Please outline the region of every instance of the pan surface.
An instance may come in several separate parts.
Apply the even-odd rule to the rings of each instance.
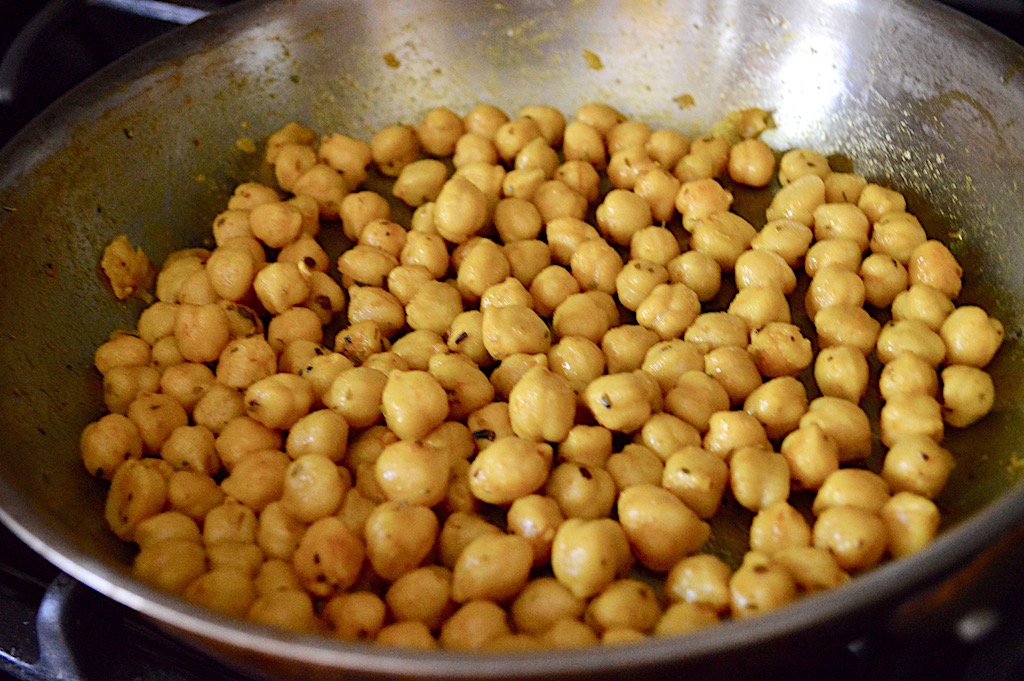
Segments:
[[[256,669],[286,676],[332,677],[338,670],[425,678],[482,678],[611,673],[628,668],[667,668],[791,640],[887,603],[970,560],[1024,518],[1021,360],[1019,319],[1024,303],[1021,192],[1024,180],[1024,55],[1020,47],[936,3],[876,0],[835,2],[714,0],[475,3],[285,0],[243,3],[159,40],[90,80],[54,105],[0,153],[0,345],[0,516],[23,540],[75,578],[190,638]],[[295,636],[218,617],[135,582],[125,568],[131,552],[111,535],[102,518],[103,487],[83,474],[76,444],[81,428],[100,414],[101,385],[91,366],[93,351],[114,328],[132,328],[140,307],[115,302],[98,271],[99,255],[112,238],[121,232],[158,262],[172,250],[201,244],[234,185],[266,171],[244,141],[259,141],[290,120],[367,139],[376,128],[395,122],[414,123],[434,105],[464,111],[482,101],[513,111],[524,104],[545,103],[570,112],[589,101],[606,101],[633,117],[695,135],[737,107],[758,106],[772,111],[777,127],[763,138],[777,150],[803,146],[853,160],[856,171],[901,190],[934,236],[950,243],[968,271],[962,303],[982,303],[1007,325],[1007,341],[992,367],[999,397],[994,412],[972,432],[947,439],[960,462],[940,505],[950,525],[934,544],[912,558],[888,564],[842,587],[753,621],[734,622],[690,636],[620,648],[510,656],[424,655]]]

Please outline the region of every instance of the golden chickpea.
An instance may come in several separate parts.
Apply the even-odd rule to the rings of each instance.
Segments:
[[[453,600],[459,603],[475,600],[486,600],[501,603],[509,601],[519,594],[527,582],[533,563],[533,550],[529,540],[516,534],[483,534],[471,541],[459,554],[454,566],[451,592]]]
[[[640,325],[655,332],[662,340],[677,338],[690,328],[700,313],[700,301],[696,292],[686,285],[679,283],[661,283],[654,286],[648,295],[643,298],[636,309],[637,320]]]
[[[914,319],[905,319],[886,323],[880,331],[876,345],[876,356],[885,365],[903,353],[915,354],[935,367],[946,358],[947,348],[942,337],[922,322]],[[954,358],[949,358],[950,362],[955,362]]]
[[[439,640],[442,647],[451,650],[479,650],[484,648],[492,641],[510,635],[511,631],[508,625],[506,612],[498,605],[492,601],[484,600],[473,600],[465,603],[442,625]]]
[[[388,500],[431,507],[440,502],[446,494],[451,468],[451,460],[448,453],[424,443],[405,440],[386,445],[375,462],[375,475],[378,484]]]
[[[878,222],[886,213],[904,212],[906,208],[905,196],[893,190],[874,183],[870,183],[863,187],[857,201],[857,205],[868,217],[872,223]]]
[[[783,566],[793,577],[801,593],[809,595],[839,586],[849,581],[850,575],[839,567],[835,557],[827,550],[811,546],[784,549],[772,555],[773,561]]]
[[[425,371],[414,370],[391,372],[381,393],[381,409],[388,427],[402,440],[419,440],[443,422],[448,416],[448,401],[445,391],[435,377]]]
[[[901,558],[919,551],[932,541],[936,535],[941,521],[940,511],[933,501],[923,496],[907,491],[900,491],[893,495],[879,511],[879,515],[887,531],[889,553],[896,558]]]
[[[719,613],[728,610],[730,603],[729,581],[732,572],[729,566],[719,558],[711,554],[698,554],[683,558],[672,567],[666,577],[665,590],[666,596],[672,604],[684,603],[704,608],[712,612]]]
[[[823,349],[840,346],[853,347],[866,356],[875,348],[882,325],[863,308],[855,305],[839,304],[823,308],[813,317],[819,348]]]
[[[554,499],[565,517],[592,519],[606,517],[610,514],[614,506],[618,489],[616,483],[611,474],[605,468],[590,464],[574,462],[566,462],[555,467],[545,485],[544,491],[547,497]]]
[[[493,401],[495,396],[495,390],[488,378],[471,359],[463,355],[438,353],[431,357],[427,368],[430,374],[435,377],[447,394],[449,407],[447,419],[460,421],[467,418],[471,413]]]
[[[845,203],[823,203],[813,211],[815,238],[819,241],[842,238],[854,241],[862,251],[868,249],[870,226],[867,216],[855,204]]]
[[[256,535],[256,543],[267,557],[291,561],[308,524],[293,518],[279,501],[274,501],[266,505],[259,514]]]
[[[885,308],[891,305],[898,294],[907,290],[909,280],[906,268],[890,256],[879,254],[871,254],[863,261],[859,272],[865,283],[865,293],[866,301],[873,306],[880,308]]]
[[[726,211],[719,211],[694,221],[691,232],[691,248],[713,259],[724,272],[732,271],[738,258],[748,249],[757,232],[751,224],[739,215]]]
[[[261,450],[246,455],[234,465],[231,472],[221,483],[221,489],[231,498],[238,500],[258,513],[268,504],[277,500],[281,497],[285,472],[291,462],[287,455],[277,450]]]
[[[451,156],[454,151],[456,142],[464,132],[464,126],[461,118],[449,109],[445,107],[437,107],[427,112],[416,129],[416,134],[424,152],[433,156]]]
[[[167,482],[167,509],[180,512],[197,521],[201,521],[206,517],[210,510],[218,506],[226,496],[215,480],[204,473],[183,470],[175,472]]]
[[[756,551],[750,551],[745,554],[742,564],[730,578],[729,583],[731,612],[734,617],[741,618],[757,616],[787,604],[797,596],[795,580],[788,570],[765,555]]]
[[[567,336],[551,347],[547,353],[548,363],[551,371],[567,380],[570,386],[574,391],[581,392],[588,383],[604,373],[605,369],[605,354],[597,344],[586,338],[574,336]]]
[[[766,212],[767,222],[783,219],[795,221],[810,227],[814,221],[813,216],[814,210],[825,202],[825,185],[821,178],[814,174],[807,174],[796,179],[785,186],[774,195]]]
[[[203,538],[204,545],[211,546],[222,543],[230,543],[251,544],[255,543],[257,528],[257,517],[253,510],[231,498],[224,498],[222,502],[207,512],[206,517],[202,524]]]
[[[813,239],[813,232],[807,225],[788,219],[772,220],[765,224],[751,242],[751,247],[756,250],[763,250],[775,253],[781,256],[791,268],[798,268],[804,260]]]
[[[517,353],[506,358],[491,372],[490,379],[498,398],[507,402],[511,391],[523,376],[531,369],[536,366],[547,367],[547,355],[542,353],[531,354]]]
[[[884,214],[873,225],[870,244],[871,252],[889,256],[905,266],[910,260],[914,249],[927,240],[927,235],[919,220],[912,214],[902,211],[893,211]]]
[[[830,475],[838,470],[840,458],[838,446],[818,424],[812,423],[789,432],[780,444],[780,452],[786,459],[790,472],[791,479],[800,489],[819,489]]]
[[[703,348],[697,344],[676,338],[658,342],[650,348],[645,355],[641,369],[657,381],[663,392],[667,392],[673,388],[681,375],[687,371],[702,371],[705,365]]]
[[[808,250],[805,256],[804,267],[807,274],[813,278],[822,268],[832,266],[853,272],[858,272],[863,260],[862,248],[855,240],[847,238],[834,238],[815,242]]]
[[[488,201],[486,195],[468,179],[460,175],[456,175],[445,181],[434,203],[434,220],[439,234],[445,239],[454,243],[463,243],[478,232],[485,224],[489,215]]]
[[[732,411],[724,410],[715,412],[710,416],[707,430],[704,435],[702,446],[708,451],[728,461],[735,450],[745,447],[759,447],[770,450],[770,445],[764,427],[757,419],[744,411]]]
[[[1002,344],[1005,333],[1002,323],[988,314],[983,308],[972,305],[964,305],[951,312],[938,330],[945,347],[945,361],[949,364],[959,364],[981,368],[989,364]]]
[[[542,353],[547,351],[551,344],[551,333],[544,321],[532,310],[523,306],[509,306],[500,308],[489,308],[483,312],[482,331],[484,346],[491,357],[501,360],[518,353]]]
[[[956,259],[946,246],[937,240],[927,240],[914,248],[907,263],[909,281],[911,285],[927,285],[940,291],[953,301],[958,297],[962,287],[963,269]]]
[[[826,190],[826,200],[831,203],[845,202],[854,204],[858,203],[860,195],[867,182],[863,176],[855,173],[848,173],[832,172],[823,178]]]
[[[121,414],[106,414],[85,427],[81,435],[79,448],[84,465],[91,475],[108,480],[112,478],[118,468],[126,461],[141,459],[143,450],[143,441],[139,429],[131,419]]]
[[[341,414],[352,428],[365,428],[382,421],[382,394],[389,377],[378,370],[362,367],[355,367],[340,372],[336,377],[322,399],[325,406]]]
[[[779,160],[779,169],[778,173],[780,182],[784,186],[805,175],[812,174],[822,178],[827,177],[831,172],[828,160],[825,156],[816,151],[808,149],[794,149],[784,153]]]
[[[700,432],[690,424],[671,414],[664,412],[658,412],[651,416],[634,438],[634,442],[643,445],[657,454],[662,461],[666,461],[673,454],[683,447],[692,446],[700,446],[701,442]]]
[[[215,447],[218,457],[229,471],[239,459],[246,454],[263,449],[279,449],[283,443],[283,439],[280,433],[245,415],[240,415],[230,420],[218,435],[215,441]]]
[[[516,435],[526,440],[557,442],[564,440],[574,423],[576,412],[576,395],[571,385],[565,378],[543,366],[534,366],[526,372],[510,391],[508,398],[510,423]]]
[[[632,486],[622,491],[617,502],[618,517],[634,553],[641,564],[657,572],[666,572],[684,556],[694,553],[705,543],[710,535],[710,526],[670,491],[653,484],[641,484]]]
[[[609,148],[610,156],[605,173],[612,186],[618,189],[634,190],[639,177],[653,170],[661,170],[656,161],[651,158],[642,146],[630,146],[613,152]],[[667,204],[670,211],[676,193],[672,192],[667,198]],[[669,180],[678,185],[679,181],[670,174],[666,173]]]
[[[552,178],[561,182],[585,198],[589,205],[595,203],[601,194],[600,186],[601,178],[599,173],[591,163],[581,160],[567,160],[555,169]],[[542,175],[541,179],[547,179]]]
[[[712,414],[728,410],[730,403],[729,396],[725,389],[717,380],[700,370],[684,372],[678,379],[675,386],[664,397],[664,410],[691,424],[701,432],[707,431]]]
[[[944,421],[949,425],[960,428],[967,427],[987,415],[994,405],[995,391],[993,380],[990,374],[976,367],[961,365],[952,365],[942,369],[942,411]]]
[[[775,169],[775,156],[773,150],[764,142],[754,138],[739,141],[730,148],[728,166],[729,175],[732,180],[741,184],[753,187],[765,187],[773,177]]]
[[[708,519],[717,514],[729,477],[728,466],[721,457],[695,445],[684,446],[668,457],[663,468],[661,485],[681,500],[701,518]]]
[[[772,379],[762,384],[749,393],[743,403],[744,410],[763,424],[770,440],[780,440],[798,427],[800,419],[807,410],[808,400],[805,387],[799,380],[791,376],[785,376]]]
[[[406,572],[393,582],[386,592],[385,600],[392,617],[399,622],[421,622],[431,630],[437,630],[452,608],[451,593],[452,574],[450,570],[438,565],[429,565]]]
[[[551,467],[552,447],[546,444],[506,436],[497,438],[474,459],[470,471],[470,489],[475,496],[486,503],[507,504],[536,491],[546,482]]]
[[[891,304],[893,320],[915,319],[924,323],[933,331],[939,331],[944,321],[955,308],[954,303],[939,290],[926,285],[918,284],[910,286],[907,290],[897,294]]]
[[[777,322],[770,322],[760,329],[751,332],[749,349],[760,372],[765,376],[771,378],[797,374],[810,365],[813,360],[813,351],[810,341],[804,337],[796,325]]]
[[[738,257],[735,264],[735,278],[737,287],[741,289],[749,287],[774,287],[786,294],[791,293],[796,286],[796,276],[792,269],[780,255],[769,251],[761,250],[748,250]]]
[[[145,546],[135,557],[132,564],[132,575],[139,580],[163,591],[174,594],[181,594],[190,584],[204,573],[206,568],[206,557],[202,544],[186,539],[167,539]]]
[[[891,445],[883,462],[882,475],[894,492],[907,491],[933,500],[943,490],[955,464],[953,455],[932,438],[926,435],[912,434],[901,438]]]
[[[779,501],[758,511],[751,523],[749,541],[751,550],[770,556],[787,549],[811,547],[811,528],[802,514],[796,509],[785,501]]]
[[[932,395],[920,394],[912,394],[892,398],[883,405],[879,420],[880,438],[883,444],[890,446],[904,437],[911,435],[925,435],[940,442],[944,435],[944,424],[942,416],[942,406]]]
[[[502,250],[496,243],[488,239],[480,238],[466,242],[462,260],[457,266],[456,287],[466,301],[477,301],[489,287],[500,283],[510,276],[511,270]]]
[[[643,387],[636,375],[632,373],[625,373],[601,376],[589,383],[581,396],[583,402],[593,414],[599,424],[614,431],[631,432],[638,430],[651,415],[651,408]]]
[[[847,506],[860,508],[874,513],[879,511],[889,498],[889,486],[885,479],[871,470],[852,468],[843,468],[834,471],[827,477],[815,496],[811,512],[820,516],[826,509],[837,506]]]
[[[150,517],[140,522],[136,529],[134,542],[141,548],[170,539],[181,539],[201,543],[201,535],[197,523],[189,517],[177,511],[166,511]]]
[[[614,244],[622,246],[628,246],[633,235],[640,230],[652,225],[652,215],[650,206],[644,198],[629,190],[623,189],[613,189],[605,195],[604,199],[596,211],[597,226],[600,232]]]
[[[838,345],[822,349],[815,360],[814,369],[815,382],[823,395],[839,397],[850,401],[859,403],[866,392],[870,376],[868,362],[861,350],[851,346]]]
[[[606,164],[606,149],[602,133],[593,126],[578,120],[567,123],[563,137],[563,153],[566,160],[577,160],[589,163],[599,170],[603,170]]]
[[[706,352],[719,347],[730,346],[747,348],[750,338],[745,320],[729,313],[719,312],[706,312],[698,315],[686,329],[684,336],[685,341],[696,344]]]
[[[780,289],[773,286],[751,286],[739,290],[728,305],[727,312],[732,315],[742,318],[746,323],[748,331],[754,331],[772,322],[789,323],[793,320],[788,299]]]
[[[810,401],[807,413],[800,419],[800,428],[817,423],[838,445],[841,462],[865,458],[871,454],[871,427],[867,414],[860,406],[849,401],[834,397],[822,396]]]
[[[555,578],[564,585],[578,598],[588,598],[599,593],[616,579],[625,576],[633,563],[627,537],[620,524],[608,517],[590,520],[570,518],[558,528],[552,548],[552,567]]]
[[[577,424],[571,428],[566,438],[558,445],[558,456],[563,461],[593,468],[603,468],[613,451],[612,440],[612,432],[602,426],[596,426]]]
[[[347,490],[347,482],[341,475],[336,464],[327,457],[317,454],[306,454],[296,459],[289,464],[284,474],[283,489],[280,500],[284,510],[296,520],[309,523],[336,513]]]
[[[638,174],[633,189],[635,193],[645,199],[650,206],[653,221],[664,223],[671,219],[675,212],[675,200],[681,185],[679,180],[662,167],[650,167]],[[647,157],[650,163],[655,163],[651,158]]]
[[[490,137],[474,132],[467,131],[457,139],[452,157],[453,166],[457,168],[474,163],[484,163],[493,164],[498,162],[498,152]]]
[[[586,197],[559,180],[547,180],[540,183],[531,195],[531,200],[540,213],[544,224],[563,217],[578,219],[583,219],[587,212],[589,204]]]
[[[757,511],[788,498],[790,487],[789,483],[790,475],[786,458],[761,445],[743,446],[733,450],[729,463],[730,487],[738,502],[748,510]]]
[[[384,626],[378,633],[375,642],[382,645],[419,650],[435,650],[439,648],[439,644],[432,634],[430,630],[424,623],[416,621],[402,621]]]
[[[375,192],[369,191],[361,191],[348,194],[342,201],[339,210],[343,231],[346,237],[353,241],[358,241],[365,226],[376,219],[388,220],[390,216],[390,205],[386,198]]]
[[[250,417],[269,428],[286,430],[302,417],[308,413],[313,401],[312,387],[306,381],[295,374],[283,373],[275,373],[254,383],[247,388],[244,395],[245,411]]]
[[[597,290],[609,294],[616,293],[618,278],[624,266],[621,256],[607,241],[596,239],[583,242],[570,258],[570,269],[573,276],[578,282],[583,291]]]
[[[389,581],[394,581],[403,575],[421,566],[433,548],[438,539],[438,520],[434,512],[425,506],[404,504],[400,502],[385,501],[372,510],[366,520],[365,529],[366,556],[377,575]]]
[[[516,630],[530,634],[539,635],[548,631],[560,621],[582,617],[586,604],[580,599],[572,595],[569,589],[552,577],[540,577],[529,581],[510,606],[510,614]]]
[[[709,256],[694,250],[689,250],[671,259],[666,265],[671,282],[684,284],[695,292],[701,302],[706,302],[716,296],[721,286],[722,276],[721,266]]]
[[[205,363],[215,361],[231,339],[226,312],[218,304],[190,305],[181,305],[176,319],[174,335],[179,351],[184,359],[191,362]]]
[[[161,393],[141,393],[127,406],[126,415],[137,428],[142,441],[143,453],[157,454],[175,429],[188,424],[188,416],[181,404],[169,396]]]
[[[617,489],[622,490],[635,485],[649,484],[656,485],[661,481],[664,466],[660,457],[652,450],[641,444],[633,443],[624,446],[622,450],[611,455],[606,462],[605,468],[612,478]]]
[[[834,555],[840,568],[846,571],[862,571],[875,566],[883,557],[887,544],[887,535],[885,526],[877,514],[862,508],[851,506],[834,506],[825,510],[818,516],[813,528],[813,545],[817,548],[825,549]]]
[[[346,590],[354,584],[363,565],[366,553],[363,544],[339,518],[326,517],[312,523],[303,535],[293,559],[293,565],[300,583],[310,594],[322,597]]]
[[[817,271],[812,279],[805,296],[805,310],[809,318],[814,319],[818,312],[825,308],[836,305],[848,305],[856,307],[864,306],[866,292],[864,282],[856,272],[834,265],[828,265]]]

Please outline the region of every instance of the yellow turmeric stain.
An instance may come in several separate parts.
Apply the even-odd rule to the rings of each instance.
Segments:
[[[385,63],[388,67],[393,68],[398,68],[401,64],[400,60],[391,52],[387,52],[383,57]]]
[[[589,50],[583,49],[583,57],[587,64],[588,68],[595,70],[599,70],[603,69],[603,64],[601,58],[595,53]]]

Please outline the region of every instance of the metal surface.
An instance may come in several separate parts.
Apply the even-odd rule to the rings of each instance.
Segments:
[[[626,668],[659,671],[715,665],[721,657],[768,647],[781,655],[815,633],[874,622],[879,609],[965,564],[1024,518],[1024,493],[1019,484],[1023,402],[1019,337],[1024,295],[1019,238],[1024,228],[1019,196],[1024,179],[1024,56],[1019,46],[937,4],[894,0],[769,0],[397,3],[282,0],[242,4],[163,38],[97,76],[49,109],[0,153],[0,397],[0,518],[29,545],[76,578],[239,664],[285,677],[333,678],[341,671],[426,678],[477,678],[614,674]],[[858,171],[901,188],[934,234],[951,242],[968,270],[963,302],[982,302],[1007,324],[1008,341],[993,366],[999,397],[995,412],[968,435],[948,438],[960,462],[941,504],[951,525],[932,546],[911,559],[891,563],[844,586],[752,621],[735,622],[693,635],[632,646],[505,656],[395,651],[289,635],[215,616],[138,584],[123,567],[131,552],[110,535],[102,518],[103,488],[83,474],[76,447],[80,428],[99,414],[100,384],[91,367],[92,351],[116,326],[132,327],[139,307],[115,303],[96,267],[103,246],[121,232],[157,261],[174,249],[201,243],[234,184],[261,170],[258,156],[240,151],[242,137],[257,140],[291,120],[364,138],[383,124],[414,121],[437,104],[463,111],[483,100],[513,111],[524,103],[549,103],[569,112],[592,100],[608,101],[630,115],[695,134],[735,108],[758,105],[772,111],[778,127],[764,138],[777,149],[806,146],[853,159]],[[680,108],[681,95],[693,96],[693,106]]]

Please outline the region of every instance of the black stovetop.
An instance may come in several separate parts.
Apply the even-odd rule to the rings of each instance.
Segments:
[[[63,575],[0,525],[0,681],[47,681],[58,678],[74,681],[240,681],[244,677],[171,638],[134,613]],[[16,77],[6,80],[0,67],[0,86],[13,83],[16,97],[13,103],[5,103],[0,93],[0,147],[39,111],[76,83],[124,53],[174,27],[172,22],[140,17],[110,6],[122,5],[160,9],[160,0],[0,0],[0,54],[5,54],[16,39],[40,12],[51,12],[51,21],[38,33],[30,48],[4,63],[23,62]],[[800,681],[807,679],[894,681],[901,679],[1010,681],[1024,678],[1024,614],[1014,600],[1003,609],[1003,619],[985,635],[973,639],[952,633],[921,648],[892,647],[884,640],[851,642],[849,647],[829,652],[827,666],[811,661],[824,656],[810,654],[808,666],[772,678]],[[1024,0],[947,0],[949,4],[972,15],[1019,42],[1024,42]],[[178,0],[203,10],[215,10],[238,0]]]

